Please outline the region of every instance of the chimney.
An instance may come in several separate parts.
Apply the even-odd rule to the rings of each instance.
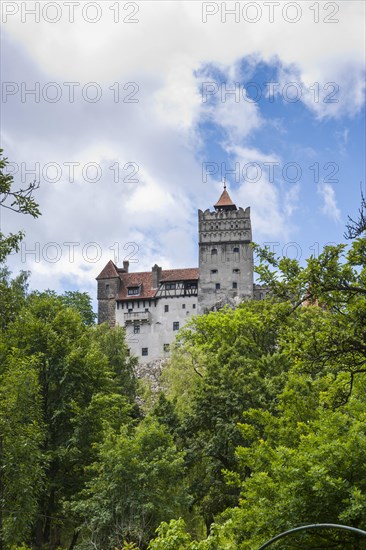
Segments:
[[[162,268],[155,264],[152,268],[152,287],[153,289],[157,289],[159,285],[159,280],[160,282],[162,272]]]
[[[123,270],[127,273],[128,273],[129,265],[129,261],[123,261]]]

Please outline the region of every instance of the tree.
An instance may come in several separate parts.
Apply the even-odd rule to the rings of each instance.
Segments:
[[[237,487],[227,485],[223,471],[227,469],[236,471],[237,466],[236,447],[244,442],[238,424],[242,419],[243,412],[253,407],[273,408],[273,403],[277,393],[283,386],[288,361],[277,352],[278,324],[277,316],[282,309],[282,304],[275,307],[269,303],[252,301],[241,304],[237,310],[224,309],[197,317],[182,331],[180,352],[174,358],[167,380],[168,394],[175,405],[181,421],[175,432],[177,444],[187,453],[186,462],[188,469],[189,490],[193,497],[193,502],[202,513],[208,533],[215,516],[227,507],[237,505],[239,493]],[[188,398],[185,392],[179,393],[185,384],[184,376],[188,377],[186,386],[192,390]],[[185,371],[181,367],[181,358],[185,356],[184,365],[191,367]],[[196,377],[197,385],[193,385],[191,377]],[[189,406],[180,403],[188,399]]]
[[[17,213],[28,214],[35,218],[39,217],[40,213],[38,205],[35,201],[33,196],[34,192],[40,185],[35,182],[31,183],[25,188],[20,188],[17,190],[12,189],[14,179],[12,175],[5,172],[9,160],[3,156],[3,150],[0,148],[0,207]],[[0,230],[0,263],[3,262],[7,255],[14,251],[18,251],[20,242],[24,236],[24,232],[12,233],[5,235]]]
[[[186,499],[183,484],[183,453],[177,450],[171,437],[163,427],[150,417],[146,417],[133,431],[124,426],[119,433],[111,429],[106,432],[104,441],[99,445],[99,456],[93,467],[95,474],[83,492],[83,500],[79,499],[74,508],[84,517],[84,547],[111,548],[122,546],[124,541],[135,542],[141,548],[146,548],[148,543],[159,523],[177,515],[186,507]]]
[[[349,215],[348,218],[348,222],[346,226],[347,230],[344,235],[346,239],[353,239],[358,237],[362,235],[366,230],[366,198],[361,187],[361,204],[359,210],[359,216],[357,220],[353,220]]]
[[[207,315],[195,320],[184,336],[180,353],[194,354],[184,362],[190,367],[187,376],[195,374],[199,382],[194,388],[187,407],[181,407],[179,392],[173,388],[184,388],[184,368],[174,373],[169,395],[176,403],[182,426],[176,430],[176,439],[186,451],[190,488],[206,519],[215,518],[214,527],[218,548],[232,550],[256,548],[277,534],[299,525],[322,522],[346,524],[366,529],[366,484],[364,423],[366,419],[366,238],[358,237],[348,248],[344,245],[326,247],[318,258],[310,257],[304,267],[287,258],[280,259],[264,250],[258,251],[262,261],[258,269],[261,278],[271,289],[271,298],[259,303],[244,304],[236,311]],[[361,540],[341,531],[328,530],[301,534],[281,542],[281,548],[361,548]],[[171,524],[160,531],[157,539],[162,547],[173,548],[173,531],[178,529],[176,536],[184,536],[181,526]],[[184,543],[188,549],[195,542],[187,537]],[[170,423],[171,414],[161,414]],[[229,507],[222,513],[225,504]]]
[[[43,487],[44,477],[44,459],[41,450],[45,435],[41,411],[41,398],[37,372],[39,360],[37,357],[29,358],[23,358],[13,351],[0,378],[0,548],[8,548],[13,544],[20,543],[30,535],[31,528],[36,519],[38,510],[38,499]]]
[[[88,326],[92,326],[95,323],[96,315],[93,311],[91,303],[91,299],[89,295],[85,292],[73,291],[66,291],[59,297],[66,306],[75,308],[81,316],[84,324]]]
[[[246,412],[240,427],[245,444],[239,445],[236,455],[240,465],[237,469],[226,473],[227,481],[241,490],[240,506],[227,511],[223,517],[221,531],[238,549],[257,547],[275,535],[298,525],[323,522],[344,524],[364,528],[366,524],[365,446],[364,424],[366,417],[366,341],[365,318],[366,304],[365,237],[354,241],[347,251],[344,245],[326,247],[319,258],[310,258],[304,268],[292,260],[275,258],[264,250],[259,252],[263,260],[258,269],[263,281],[271,286],[274,300],[283,301],[284,312],[279,318],[278,351],[291,362],[285,385],[276,397],[275,408],[266,410],[256,407]],[[361,548],[361,542],[344,532],[324,531],[319,533],[302,534],[283,542],[281,547],[331,548],[336,549]]]
[[[41,417],[44,428],[44,437],[40,449],[45,466],[43,470],[44,484],[37,500],[37,520],[32,529],[34,547],[56,548],[64,542],[72,540],[72,546],[76,543],[80,519],[73,513],[66,514],[68,503],[78,495],[91,476],[88,467],[95,461],[97,454],[95,445],[103,440],[104,423],[109,421],[117,429],[137,416],[136,406],[133,400],[134,385],[132,372],[122,329],[117,329],[106,336],[105,329],[86,326],[77,309],[65,306],[63,299],[52,292],[34,293],[29,295],[15,319],[10,322],[4,332],[0,350],[4,361],[6,373],[11,367],[12,349],[16,350],[19,361],[32,361],[37,359],[36,370],[40,399]],[[113,341],[114,345],[107,350],[103,349],[104,343]]]
[[[13,279],[11,277],[11,273],[6,266],[0,267],[0,309],[1,313],[0,324],[0,329],[4,330],[11,321],[15,319],[20,310],[24,305],[28,288],[29,272],[21,271],[20,274]]]

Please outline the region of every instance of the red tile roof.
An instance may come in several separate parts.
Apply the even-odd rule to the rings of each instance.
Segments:
[[[119,276],[117,266],[110,260],[106,265],[100,274],[98,275],[97,280],[102,279],[114,278]]]
[[[158,289],[152,289],[152,272],[120,273],[119,275],[121,282],[120,290],[116,298],[118,300],[134,300],[150,298],[154,297]],[[183,268],[185,269],[162,270],[160,281],[167,281],[198,280],[198,275],[199,271],[198,268]],[[128,295],[128,287],[139,286],[141,285],[141,291],[139,295]]]
[[[164,270],[162,272],[161,281],[171,281],[192,280],[198,280],[199,274],[199,268],[182,268],[184,269]]]
[[[237,207],[236,206],[233,202],[226,189],[226,187],[224,187],[224,189],[219,199],[215,205],[214,204],[215,209],[216,207],[233,206]]]

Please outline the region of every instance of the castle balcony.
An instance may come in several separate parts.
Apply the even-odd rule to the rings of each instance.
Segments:
[[[124,314],[124,318],[125,324],[127,324],[135,322],[144,322],[151,323],[151,317],[152,319],[151,313],[150,311],[146,311],[144,312],[129,312]]]

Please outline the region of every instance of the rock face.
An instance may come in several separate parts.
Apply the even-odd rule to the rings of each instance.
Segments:
[[[167,362],[167,359],[159,359],[146,363],[142,363],[138,364],[135,368],[136,378],[146,380],[150,383],[151,389],[154,392],[158,392],[161,388],[161,375],[164,368]]]

